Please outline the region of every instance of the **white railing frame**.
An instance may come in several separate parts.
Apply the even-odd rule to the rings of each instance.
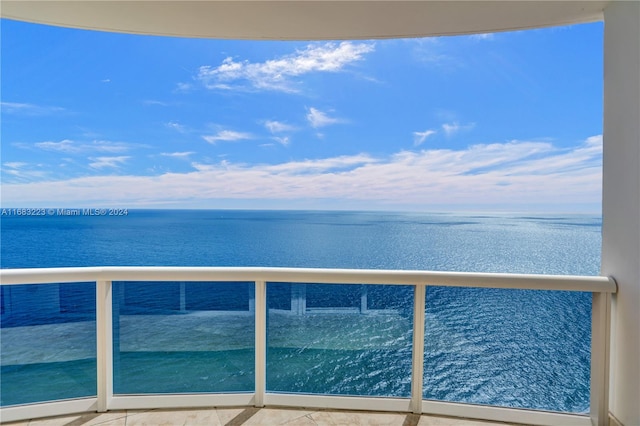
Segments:
[[[424,360],[424,338],[425,326],[426,286],[416,285],[414,289],[413,331],[412,350],[412,371],[411,394],[411,411],[415,414],[422,414],[423,386]]]
[[[113,364],[112,299],[112,281],[96,281],[96,337],[97,385],[97,412],[106,412],[113,397]]]
[[[97,397],[22,405],[0,408],[0,422],[83,412],[103,412],[108,410],[229,406],[277,406],[409,412],[473,418],[486,420],[545,425],[606,426],[608,419],[609,335],[611,294],[616,292],[616,282],[610,277],[446,272],[424,271],[288,268],[166,267],[87,267],[81,268],[0,269],[0,285],[10,285],[88,282],[96,283]],[[423,400],[424,326],[426,287],[430,285],[440,286],[592,292],[593,296],[591,354],[591,412],[587,415],[580,415],[458,403]],[[266,392],[266,319],[267,313],[266,282],[341,284],[366,284],[411,285],[414,289],[412,375],[411,398],[394,398],[283,394]],[[113,381],[112,281],[255,282],[255,391],[251,393],[225,394],[113,395]]]
[[[267,322],[266,281],[255,281],[255,394],[254,407],[263,407],[265,398],[266,388],[266,324]]]
[[[611,316],[611,293],[592,293],[592,300],[591,354],[590,401],[590,417],[593,426],[607,426],[609,423],[609,363]]]

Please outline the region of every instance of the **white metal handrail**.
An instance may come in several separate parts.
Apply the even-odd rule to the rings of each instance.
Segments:
[[[401,270],[343,269],[299,268],[243,267],[80,267],[69,268],[0,269],[0,285],[30,284],[63,282],[130,281],[250,281],[343,284],[378,284],[423,285],[542,290],[576,291],[602,293],[616,293],[616,283],[611,277],[591,276],[490,273]]]
[[[7,421],[88,411],[105,411],[115,409],[174,408],[207,406],[284,405],[294,407],[306,407],[400,411],[470,417],[488,420],[547,425],[605,425],[608,413],[608,384],[610,295],[616,292],[616,283],[612,277],[450,272],[428,271],[287,268],[242,267],[84,267],[74,268],[0,269],[0,285],[10,285],[85,282],[96,283],[97,371],[97,397],[0,408],[0,419]],[[591,412],[588,416],[422,400],[422,380],[424,356],[424,313],[426,286],[442,286],[591,292],[593,296],[591,354]],[[412,378],[411,398],[344,397],[317,395],[284,395],[266,392],[266,282],[342,284],[389,284],[414,286]],[[247,394],[149,395],[139,396],[113,395],[112,281],[255,282],[255,392]]]

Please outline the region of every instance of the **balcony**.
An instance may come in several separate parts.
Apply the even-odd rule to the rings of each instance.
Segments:
[[[168,409],[215,407],[281,407],[317,410],[357,410],[469,418],[511,423],[576,425],[603,424],[607,419],[609,322],[611,294],[617,292],[614,280],[606,277],[491,274],[416,271],[301,269],[276,268],[91,267],[77,268],[2,270],[3,304],[2,355],[3,377],[3,406],[0,411],[3,422],[67,414],[129,410]],[[505,333],[537,333],[519,323],[518,298],[564,292],[591,292],[590,400],[586,412],[549,412],[544,403],[521,406],[516,393],[548,393],[541,382],[527,389],[505,389],[513,395],[513,402],[492,407],[468,380],[490,380],[494,374],[481,360],[493,357],[512,356],[513,373],[503,381],[534,374],[549,367],[527,358],[540,347],[522,345],[501,351],[501,341],[494,341],[489,349],[474,352],[473,337],[454,345],[449,334],[443,334],[433,309],[439,290],[454,286],[462,297],[473,298],[480,288],[509,293],[507,305],[488,305],[488,309],[501,310]],[[438,382],[432,356],[437,345],[446,346],[456,360],[474,360],[484,377],[469,379],[455,361],[445,367],[456,372],[461,383],[454,390],[449,382]],[[227,289],[235,296],[223,305],[205,295]],[[11,320],[24,314],[34,318],[32,325],[11,327]],[[558,342],[574,337],[555,329],[549,335]],[[323,290],[343,297],[332,300],[318,296]],[[37,311],[26,305],[42,299]],[[32,386],[24,387],[25,377],[35,378]],[[90,293],[90,303],[78,295]],[[60,316],[54,325],[45,319]],[[449,324],[450,333],[460,332]]]
[[[421,415],[410,413],[357,411],[317,409],[234,407],[225,407],[221,408],[175,409],[113,411],[105,413],[89,413],[68,415],[36,420],[32,425],[72,425],[95,426],[99,425],[122,426],[170,425],[245,426],[258,426],[282,424],[292,426],[308,425],[313,426],[324,426],[347,425],[353,426],[370,425],[450,426],[504,426],[504,423],[480,422],[473,420],[439,416]],[[27,426],[28,421],[9,422],[6,426]]]

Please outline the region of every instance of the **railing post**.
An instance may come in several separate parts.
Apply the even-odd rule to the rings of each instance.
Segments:
[[[255,288],[255,284],[254,287],[249,286],[248,297],[249,295],[249,311],[255,313]]]
[[[360,286],[361,293],[360,294],[360,313],[363,314],[367,313],[368,309],[368,289],[367,285],[364,284]]]
[[[607,426],[609,413],[609,368],[610,328],[611,314],[610,310],[611,298],[610,293],[598,293],[594,292],[592,295],[592,321],[591,344],[590,399],[590,414],[592,426]]]
[[[301,284],[291,284],[291,311],[299,315],[306,315],[306,284],[299,283]]]
[[[264,397],[266,386],[266,326],[267,318],[266,285],[266,281],[256,281],[255,284],[255,398],[254,407],[264,407]]]
[[[180,312],[186,312],[186,284],[183,280],[179,283],[180,293],[180,302],[179,300],[180,306]]]
[[[98,412],[104,412],[108,410],[110,402],[113,396],[113,332],[112,328],[113,324],[112,311],[112,281],[96,281],[96,315],[97,349],[97,406]]]
[[[412,371],[411,402],[411,409],[414,414],[422,414],[423,377],[424,367],[424,335],[425,329],[426,285],[417,285],[414,285],[413,329]]]

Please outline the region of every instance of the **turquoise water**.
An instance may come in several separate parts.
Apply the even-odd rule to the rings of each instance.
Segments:
[[[95,358],[61,362],[45,362],[29,364],[3,365],[1,371],[2,383],[1,387],[2,395],[2,406],[21,404],[59,399],[75,398],[96,395],[96,365]]]
[[[409,269],[597,275],[600,261],[600,217],[584,215],[559,215],[555,216],[346,212],[175,211],[130,210],[125,217],[1,217],[1,267],[8,268],[103,265],[254,266]],[[590,294],[579,293],[430,287],[426,295],[424,398],[560,411],[583,412],[589,409]],[[412,308],[413,294],[410,287],[299,285],[268,283],[267,391],[405,397],[410,393]],[[254,384],[252,286],[249,282],[234,285],[198,283],[114,283],[114,389],[115,393],[252,392]],[[2,287],[2,366],[1,405],[96,395],[94,334],[95,300],[93,284],[68,284],[57,286]],[[293,314],[292,296],[305,292],[308,311],[303,315]],[[28,341],[30,333],[34,338],[32,353],[16,355],[17,342]],[[358,314],[366,289],[368,309],[379,310],[377,314]],[[86,339],[72,339],[70,330],[86,327]]]

